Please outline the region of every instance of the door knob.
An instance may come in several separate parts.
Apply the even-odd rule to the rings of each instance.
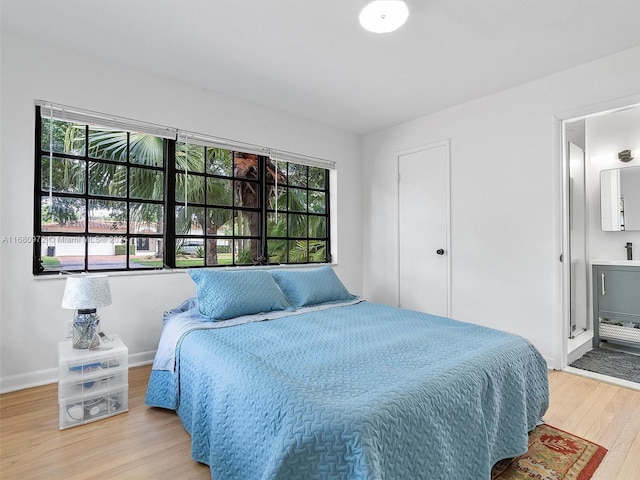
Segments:
[[[439,255],[444,255],[445,252],[444,249],[439,249],[435,252]]]

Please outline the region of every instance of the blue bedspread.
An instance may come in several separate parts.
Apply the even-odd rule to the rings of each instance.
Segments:
[[[377,479],[488,480],[494,462],[527,451],[527,433],[539,423],[548,405],[547,365],[536,349],[521,337],[471,324],[366,302],[353,305],[220,329],[194,330],[184,335],[177,349],[176,372],[153,370],[148,389],[147,404],[175,409],[192,438],[192,458],[209,465],[214,480]]]

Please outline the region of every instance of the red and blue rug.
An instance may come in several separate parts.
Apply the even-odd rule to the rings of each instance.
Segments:
[[[491,480],[589,480],[603,459],[607,451],[605,448],[587,440],[546,424],[542,424],[535,428],[529,435],[529,448],[527,453],[518,457],[502,460],[493,467]]]

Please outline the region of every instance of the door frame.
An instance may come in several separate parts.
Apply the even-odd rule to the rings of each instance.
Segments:
[[[558,165],[560,215],[559,242],[560,257],[564,260],[560,264],[560,283],[561,287],[559,307],[559,320],[555,334],[561,341],[556,343],[556,356],[559,360],[553,368],[562,369],[568,367],[568,343],[570,331],[571,298],[570,281],[571,268],[570,247],[569,204],[568,158],[564,131],[564,122],[576,120],[610,113],[635,106],[640,105],[640,93],[591,105],[580,107],[553,115],[553,140],[555,148],[556,165]]]
[[[396,218],[396,228],[398,245],[397,254],[397,263],[398,267],[397,276],[397,288],[396,297],[398,306],[400,305],[401,277],[400,246],[400,161],[401,156],[442,147],[445,149],[446,162],[445,174],[446,178],[446,191],[445,196],[446,220],[445,243],[446,284],[447,298],[446,306],[447,310],[446,316],[451,317],[452,313],[452,292],[451,269],[451,164],[451,154],[450,139],[443,140],[434,142],[399,151],[395,153],[396,161],[396,195],[396,209],[397,213]]]

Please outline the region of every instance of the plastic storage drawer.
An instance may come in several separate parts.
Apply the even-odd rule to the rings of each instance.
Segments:
[[[85,376],[84,378],[67,381],[59,383],[58,390],[60,400],[87,394],[99,393],[127,385],[128,381],[128,376],[126,370],[112,370],[110,371],[100,371],[96,376]]]
[[[64,383],[69,382],[78,382],[108,376],[113,370],[122,370],[126,371],[128,368],[128,349],[115,337],[114,341],[115,345],[110,350],[88,350],[74,349],[70,348],[70,342],[62,342],[60,345],[59,382]]]
[[[98,394],[88,394],[77,397],[65,399],[59,402],[60,411],[59,420],[60,429],[72,427],[90,422],[128,411],[128,385]]]

